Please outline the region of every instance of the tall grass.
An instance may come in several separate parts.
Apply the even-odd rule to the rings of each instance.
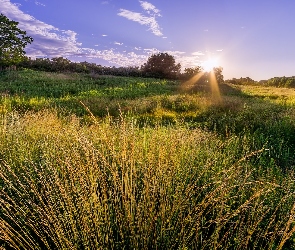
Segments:
[[[224,141],[217,138],[214,134],[197,129],[192,130],[184,127],[174,127],[139,128],[136,123],[122,118],[114,121],[110,118],[87,127],[79,123],[79,119],[74,116],[59,119],[56,113],[44,111],[40,113],[28,113],[22,117],[15,113],[10,113],[1,119],[0,173],[1,183],[0,205],[1,243],[5,248],[24,249],[176,249],[256,249],[280,249],[294,247],[294,175],[283,176],[276,166],[268,166],[267,170],[254,167],[254,163],[265,155],[265,149],[255,152],[249,153],[251,139],[234,137]]]
[[[294,155],[295,149],[294,96],[291,91],[282,95],[274,89],[234,87],[229,85],[221,85],[222,101],[216,101],[201,85],[185,91],[180,91],[175,82],[160,81],[153,79],[130,78],[68,74],[56,74],[28,71],[7,73],[0,77],[0,248],[9,249],[295,249]]]

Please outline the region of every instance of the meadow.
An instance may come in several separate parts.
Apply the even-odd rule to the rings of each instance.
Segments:
[[[295,171],[295,89],[257,86],[237,86],[229,84],[219,84],[220,98],[216,99],[209,86],[193,83],[189,85],[176,81],[145,78],[104,76],[92,74],[50,73],[26,70],[1,73],[0,79],[0,248],[7,249],[295,249]]]

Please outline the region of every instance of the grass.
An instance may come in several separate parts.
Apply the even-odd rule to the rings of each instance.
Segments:
[[[222,102],[216,102],[208,92],[194,89],[185,92],[179,91],[176,83],[152,79],[104,77],[96,78],[86,75],[70,75],[25,71],[1,76],[0,85],[2,89],[0,123],[0,225],[0,245],[5,249],[254,249],[291,249],[295,247],[294,156],[294,117],[293,94],[287,96],[288,105],[280,101],[287,97],[268,98],[261,94],[262,89],[237,89],[229,85],[221,86]],[[50,95],[51,90],[62,94],[55,96]],[[41,86],[50,86],[45,92]],[[20,104],[15,101],[19,98],[24,101]],[[72,83],[75,91],[69,92]]]
[[[139,98],[157,96],[155,95],[169,94],[175,86],[175,82],[169,82],[165,80],[161,80],[142,78],[127,78],[123,77],[97,76],[82,74],[48,73],[44,72],[36,72],[29,70],[25,70],[20,74],[16,72],[10,72],[2,76],[0,87],[2,110],[7,111],[17,110],[23,112],[30,110],[38,111],[43,109],[56,108],[60,111],[70,113],[74,113],[80,116],[87,114],[84,108],[81,106],[80,101],[86,104],[96,116],[104,116],[111,112],[118,115],[119,103],[123,109],[128,109],[127,105],[129,100],[134,100]]]

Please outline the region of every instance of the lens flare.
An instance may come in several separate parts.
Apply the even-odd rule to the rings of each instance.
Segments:
[[[218,66],[218,59],[216,58],[209,58],[209,59],[203,62],[202,64],[202,68],[203,68],[205,72],[211,72],[214,68]]]
[[[181,84],[179,90],[187,92],[188,91],[195,91],[198,85],[202,88],[208,89],[207,88],[206,86],[210,87],[211,92],[213,101],[218,103],[222,100],[218,83],[215,74],[214,70],[212,70],[208,73],[209,72],[200,72],[193,76],[193,77],[186,81]],[[203,76],[208,80],[201,80]]]
[[[193,89],[194,87],[198,82],[204,74],[204,72],[200,72],[198,73],[188,80],[182,83],[180,87],[181,90],[185,91]]]

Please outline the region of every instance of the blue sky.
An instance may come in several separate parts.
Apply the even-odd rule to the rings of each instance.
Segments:
[[[159,52],[166,52],[174,56],[177,62],[181,63],[183,68],[201,65],[211,58],[217,60],[219,66],[223,67],[223,72],[225,79],[244,77],[250,77],[256,80],[267,79],[276,76],[295,76],[295,0],[164,0],[151,0],[147,1],[133,0],[6,0],[0,0],[0,12],[12,19],[19,22],[19,27],[25,31],[34,38],[34,42],[26,49],[28,57],[57,57],[62,56],[74,61],[86,61],[108,66],[141,66],[151,54]]]

